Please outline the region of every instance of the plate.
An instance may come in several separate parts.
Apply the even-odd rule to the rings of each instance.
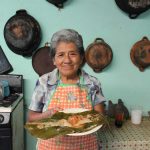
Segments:
[[[103,125],[100,125],[96,127],[91,130],[85,132],[79,133],[68,134],[66,135],[73,136],[81,136],[91,134],[99,130],[102,126]]]
[[[89,111],[89,109],[77,108],[68,108],[70,109],[65,109],[61,112],[68,113],[79,113],[87,111]]]
[[[91,134],[99,130],[102,126],[103,125],[98,125],[100,126],[97,126],[90,130],[85,132],[79,133],[74,133],[68,134],[66,135],[73,136],[81,136]],[[62,111],[65,113],[78,113],[82,112],[89,111],[88,109],[78,108],[72,108],[70,109],[66,109]]]

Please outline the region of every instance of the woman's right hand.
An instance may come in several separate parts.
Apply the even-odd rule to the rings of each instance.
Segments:
[[[63,110],[61,108],[57,107],[53,108],[51,108],[51,109],[44,112],[43,111],[43,115],[46,117],[44,118],[50,117],[57,112]]]
[[[29,109],[28,116],[28,121],[30,122],[43,119],[49,117],[50,117],[57,112],[62,110],[62,109],[58,107],[54,107],[56,108],[53,108],[44,112],[37,112],[30,110]]]

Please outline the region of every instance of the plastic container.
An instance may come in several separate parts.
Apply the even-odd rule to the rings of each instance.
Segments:
[[[5,97],[9,96],[10,92],[8,81],[3,80],[1,81],[0,82],[0,100],[1,100]]]

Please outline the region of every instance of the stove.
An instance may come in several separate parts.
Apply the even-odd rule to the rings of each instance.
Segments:
[[[16,105],[17,105],[18,101],[20,101],[21,98],[23,98],[23,94],[22,93],[18,94],[20,93],[13,93],[15,94],[11,94],[7,97],[6,97],[2,100],[0,100],[0,113],[3,112],[12,112]]]
[[[23,76],[21,75],[8,74],[6,75],[0,75],[0,81],[6,81],[8,82],[9,90],[10,92],[8,96],[3,97],[3,99],[0,99],[0,150],[23,150],[24,148],[24,127],[23,106]]]

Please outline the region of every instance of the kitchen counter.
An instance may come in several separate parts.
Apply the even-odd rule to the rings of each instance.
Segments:
[[[114,121],[111,121],[110,126],[111,133],[107,127],[103,128],[98,131],[98,135],[100,146],[100,150],[150,150],[150,118],[144,116],[140,125],[136,125],[132,124],[130,120],[124,121],[123,125],[121,128],[117,128],[114,124]]]

